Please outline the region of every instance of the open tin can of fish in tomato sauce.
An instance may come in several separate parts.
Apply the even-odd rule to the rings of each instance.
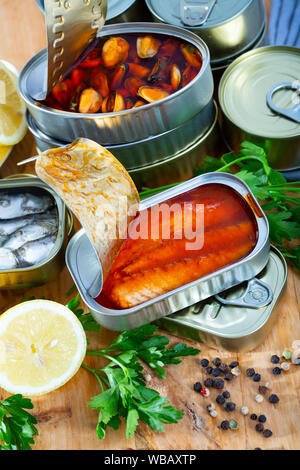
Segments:
[[[64,265],[64,253],[67,242],[72,232],[73,226],[73,217],[63,202],[52,189],[38,178],[33,176],[23,177],[19,175],[0,180],[0,289],[22,289],[41,285],[53,279],[62,269]]]
[[[226,292],[182,310],[168,317],[162,318],[156,322],[159,327],[174,335],[189,339],[209,346],[216,349],[222,348],[229,351],[240,352],[252,350],[262,342],[271,329],[279,314],[279,309],[275,308],[276,304],[286,285],[287,273],[287,267],[285,259],[275,247],[271,246],[269,259],[265,268],[250,282],[233,288]]]
[[[205,43],[196,35],[183,29],[172,26],[152,23],[124,23],[104,27],[99,36],[100,42],[111,37],[121,37],[130,44],[129,53],[137,54],[137,37],[152,36],[152,43],[166,45],[167,40],[176,42],[175,52],[179,46],[184,45],[184,50],[194,65],[195,56],[199,65],[185,67],[185,82],[182,75],[181,88],[174,91],[162,90],[163,98],[141,105],[124,109],[124,97],[120,98],[121,93],[127,93],[132,88],[129,82],[127,90],[115,91],[106,96],[107,90],[101,90],[105,98],[102,104],[105,112],[88,113],[67,111],[60,109],[55,109],[33,99],[43,87],[47,66],[47,50],[43,50],[30,59],[21,72],[19,80],[19,89],[28,109],[41,131],[57,140],[66,141],[73,141],[79,136],[89,138],[103,145],[118,145],[148,138],[169,131],[191,119],[211,102],[213,93],[213,80],[210,66],[209,51]],[[144,79],[140,79],[145,85],[138,86],[138,94],[144,96],[152,86],[148,78],[159,84],[162,83],[159,74],[167,72],[166,61],[158,60],[159,51],[153,57],[154,65],[149,58],[144,60],[151,62],[150,74]],[[112,112],[107,112],[107,105],[109,109],[112,102],[119,109]],[[186,60],[180,49],[179,54],[182,60]],[[146,102],[155,98],[147,96]]]
[[[247,140],[264,147],[271,167],[281,170],[290,170],[300,168],[300,115],[299,111],[300,101],[299,93],[300,89],[299,81],[300,75],[300,52],[297,48],[282,46],[268,46],[251,51],[244,54],[230,65],[222,77],[219,87],[219,101],[223,115],[222,120],[223,136],[229,148],[238,154],[242,141]]]
[[[162,205],[171,204],[180,199],[182,203],[198,191],[205,195],[203,201],[207,200],[207,207],[212,207],[211,217],[205,214],[204,250],[203,261],[195,261],[195,255],[190,257],[191,264],[163,263],[161,251],[159,255],[159,266],[153,265],[153,270],[139,269],[144,277],[140,285],[144,287],[144,293],[134,286],[133,297],[137,295],[140,303],[128,308],[125,306],[128,298],[121,307],[107,306],[107,288],[109,276],[102,287],[101,265],[93,247],[83,229],[77,233],[70,242],[66,251],[66,263],[82,298],[92,313],[96,321],[109,329],[120,331],[137,327],[179,311],[241,283],[253,278],[265,268],[269,258],[269,230],[267,220],[247,185],[237,177],[226,173],[209,173],[195,178],[141,202],[140,214],[148,214]],[[190,282],[177,285],[179,272],[183,277],[186,273],[198,277],[199,267],[206,273]],[[160,295],[160,287],[155,284],[153,276],[168,287],[178,285]],[[226,244],[222,253],[212,253],[213,247],[218,244],[213,237]],[[173,243],[162,256],[178,256],[178,250]],[[245,224],[240,225],[236,218],[236,207],[240,215],[240,210],[245,211]],[[244,242],[239,238],[245,228],[247,232],[247,253],[238,251],[245,248]],[[156,295],[148,300],[144,301],[145,290]],[[224,210],[223,204],[227,205],[227,196],[235,201]],[[213,202],[209,205],[210,197],[219,199],[219,203]],[[145,262],[135,255],[134,262],[141,263]],[[127,254],[122,249],[117,259]],[[251,230],[252,243],[248,247],[250,232]],[[230,240],[230,245],[226,241],[226,230]],[[211,262],[219,264],[217,268],[212,267]],[[217,220],[217,211],[222,218]],[[144,247],[139,253],[145,254]],[[123,246],[126,250],[127,239]],[[162,223],[168,221],[162,217]],[[139,224],[139,218],[133,222]],[[146,264],[149,256],[146,252]]]

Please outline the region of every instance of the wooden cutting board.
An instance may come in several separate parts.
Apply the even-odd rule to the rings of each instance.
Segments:
[[[231,354],[201,345],[201,353],[198,357],[186,358],[181,365],[167,367],[167,380],[159,380],[150,372],[152,377],[149,385],[168,397],[173,405],[186,413],[179,425],[166,425],[166,433],[154,433],[143,425],[139,426],[134,438],[126,440],[124,425],[117,431],[109,431],[104,441],[98,441],[96,434],[97,413],[86,406],[91,397],[99,393],[99,388],[94,378],[85,370],[81,369],[73,379],[61,389],[34,400],[34,412],[38,419],[39,436],[36,440],[35,449],[155,449],[253,449],[257,447],[265,449],[300,449],[300,367],[293,366],[291,370],[278,376],[272,376],[271,354],[279,354],[296,339],[300,339],[300,275],[290,267],[287,288],[277,305],[278,321],[263,343],[251,353]],[[33,0],[1,0],[1,29],[0,58],[11,61],[20,69],[28,59],[45,45],[45,30],[42,15]],[[239,431],[221,431],[218,426],[222,420],[228,418],[228,414],[220,410],[217,419],[211,418],[205,408],[208,403],[215,400],[218,391],[212,391],[211,397],[205,399],[193,391],[193,382],[205,380],[198,360],[204,357],[211,359],[220,356],[224,362],[239,360],[242,374],[227,386],[238,409],[229,415],[239,422]],[[66,267],[58,278],[47,286],[15,292],[0,292],[0,312],[20,301],[22,297],[41,296],[64,303],[68,301],[66,293],[73,284]],[[0,178],[20,172],[17,162],[36,153],[32,136],[28,133],[22,142],[16,146],[5,164],[0,170]],[[262,376],[262,382],[273,381],[273,393],[280,395],[280,403],[275,406],[265,401],[259,405],[254,399],[257,392],[257,385],[243,373],[249,366],[254,367]],[[254,430],[255,423],[238,412],[241,405],[247,406],[251,412],[267,415],[266,427],[273,431],[273,437],[266,439]],[[115,334],[102,328],[99,334],[89,334],[92,348],[102,347],[110,343]],[[101,364],[100,359],[88,358],[87,364]],[[20,170],[26,173],[34,172],[32,164]],[[178,338],[170,336],[171,344],[178,342]],[[6,396],[0,388],[0,400]],[[271,1],[265,0],[269,12]],[[188,341],[189,345],[197,347],[196,343]]]

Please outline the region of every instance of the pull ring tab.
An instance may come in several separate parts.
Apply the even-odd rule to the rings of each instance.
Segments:
[[[300,83],[298,82],[290,83],[292,82],[285,82],[276,85],[271,88],[267,94],[267,103],[270,109],[277,114],[281,115],[290,119],[300,124]],[[296,104],[292,108],[286,109],[280,108],[275,105],[273,101],[273,96],[277,91],[282,89],[287,89],[296,91],[295,98]]]
[[[225,299],[219,295],[215,295],[215,299],[219,301],[221,304],[226,305],[242,307],[249,308],[260,308],[265,307],[271,303],[273,299],[273,293],[269,285],[261,281],[256,278],[252,278],[248,283],[246,290],[243,295],[235,299]]]
[[[204,24],[207,20],[212,10],[216,3],[216,0],[180,0],[180,13],[181,19],[184,24],[188,26],[200,26]]]

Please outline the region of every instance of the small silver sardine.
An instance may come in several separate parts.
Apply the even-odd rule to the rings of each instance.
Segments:
[[[57,220],[54,219],[43,222],[37,222],[26,226],[20,229],[13,233],[10,237],[3,245],[3,247],[8,248],[12,250],[17,250],[26,243],[30,241],[35,241],[50,235],[54,235],[57,231]]]
[[[15,252],[19,260],[21,265],[34,265],[39,263],[48,256],[54,245],[57,237],[55,236],[49,236],[42,239],[28,242],[25,244]]]
[[[0,270],[9,270],[14,269],[16,268],[18,264],[18,260],[15,254],[9,249],[1,247],[0,250]]]
[[[44,194],[38,196],[30,193],[18,194],[11,193],[5,192],[0,192],[0,219],[5,220],[17,218],[32,214],[35,214],[44,212],[48,209],[53,206],[54,201],[52,197]]]

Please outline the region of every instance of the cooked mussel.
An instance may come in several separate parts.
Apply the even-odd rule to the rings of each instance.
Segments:
[[[169,92],[161,88],[148,85],[142,85],[138,90],[138,96],[143,99],[147,102],[149,103],[160,100],[168,96],[169,96]]]
[[[108,82],[108,78],[106,73],[104,70],[94,69],[91,75],[91,85],[94,89],[99,90],[99,91],[104,98],[110,94],[110,88]]]
[[[181,81],[181,72],[179,68],[176,64],[174,64],[171,66],[170,75],[171,85],[173,90],[177,90],[179,88]]]
[[[109,96],[104,99],[102,106],[102,112],[105,113],[115,112],[126,110],[125,103],[123,96],[119,93],[115,91],[113,91]]]
[[[169,57],[159,57],[156,62],[148,77],[147,81],[154,84],[155,82],[160,81],[165,81],[167,77],[168,73],[169,65],[170,67],[171,58]]]
[[[137,39],[137,51],[138,57],[142,58],[143,59],[148,59],[153,57],[158,53],[161,43],[161,41],[157,39],[150,35],[145,35],[147,36],[139,37]]]
[[[183,72],[182,77],[182,87],[184,87],[193,80],[196,76],[198,72],[198,70],[188,65]]]
[[[125,63],[117,65],[111,76],[110,81],[110,86],[111,90],[116,90],[121,87],[122,84],[126,74],[127,73],[129,69],[128,65]]]
[[[101,107],[102,103],[102,97],[97,91],[92,88],[88,88],[84,90],[83,90],[80,96],[79,102],[79,106],[78,108],[80,113],[95,113],[99,111]]]
[[[181,44],[180,47],[182,53],[189,64],[193,67],[201,67],[202,63],[202,57],[199,51],[196,47],[191,44],[185,43],[187,44]]]
[[[124,39],[120,37],[112,37],[106,41],[103,46],[102,51],[102,58],[104,66],[108,68],[112,68],[116,66],[116,65],[120,63],[125,62],[128,56],[129,48],[129,43]]]
[[[149,75],[150,71],[149,68],[143,66],[138,64],[132,63],[128,63],[128,65],[129,73],[134,76],[140,78],[144,78]]]
[[[146,83],[138,77],[130,77],[125,80],[124,85],[125,89],[131,94],[129,95],[136,96],[137,94],[137,92],[140,87]]]

